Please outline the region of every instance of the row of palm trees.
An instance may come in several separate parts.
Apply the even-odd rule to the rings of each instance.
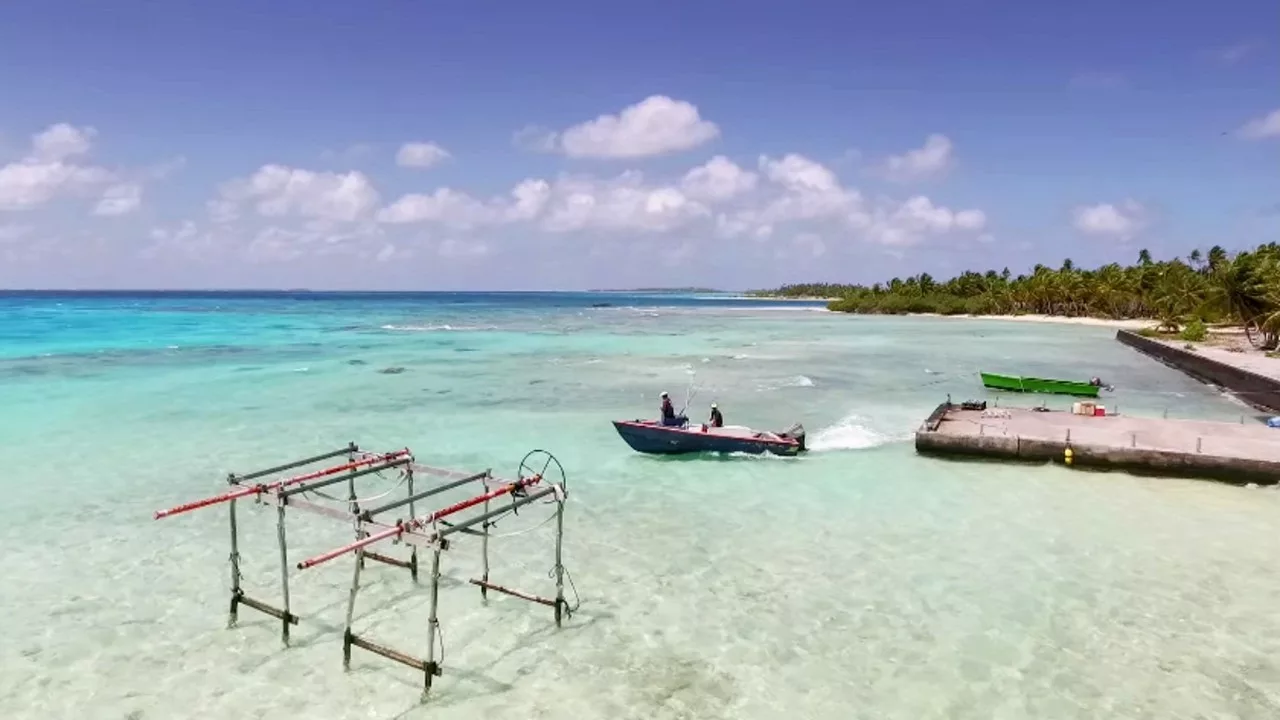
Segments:
[[[758,294],[772,296],[833,298],[828,308],[850,313],[1029,314],[1115,318],[1151,318],[1159,321],[1159,329],[1174,330],[1192,319],[1210,323],[1241,323],[1255,346],[1274,348],[1280,335],[1280,244],[1270,243],[1231,255],[1218,245],[1203,254],[1197,249],[1186,257],[1156,262],[1146,249],[1140,251],[1136,265],[1109,264],[1092,270],[1078,269],[1069,258],[1057,270],[1038,264],[1031,273],[1013,276],[1008,268],[980,273],[969,271],[940,283],[927,273],[874,285],[796,284]]]

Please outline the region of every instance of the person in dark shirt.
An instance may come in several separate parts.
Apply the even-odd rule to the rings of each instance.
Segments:
[[[709,422],[710,426],[717,428],[723,427],[723,418],[721,412],[720,412],[716,403],[711,403],[711,412]]]
[[[682,426],[688,421],[685,416],[676,414],[667,392],[663,391],[661,394],[661,424],[665,426]]]

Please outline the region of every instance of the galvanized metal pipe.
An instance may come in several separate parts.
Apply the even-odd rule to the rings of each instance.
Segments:
[[[236,508],[236,501],[232,500],[229,504],[229,510],[231,545],[230,557],[231,573],[231,588],[232,598],[230,604],[228,623],[227,628],[234,627],[238,619],[238,603],[241,592],[240,584],[241,576],[239,565],[238,536]]]
[[[346,454],[351,454],[359,451],[355,443],[350,443],[347,447],[308,458],[245,474],[233,474],[233,483],[239,483],[294,468]]]
[[[522,507],[556,492],[556,485],[539,491],[499,509],[475,517],[443,529],[439,531],[438,537],[442,538],[454,533],[462,531],[486,520],[505,513],[515,508]]]
[[[564,500],[558,498],[556,514],[555,572],[556,577],[555,620],[558,628],[562,624],[562,609],[565,605],[564,592],[564,569],[562,561],[563,520],[564,508]]]
[[[487,583],[489,579],[489,562],[488,551],[490,535],[490,523],[486,521],[482,523],[482,580]],[[480,585],[482,599],[487,599],[487,587],[484,585]],[[486,500],[483,514],[487,516],[490,512],[490,502]]]
[[[282,640],[285,645],[289,646],[289,618],[291,614],[288,578],[288,567],[285,522],[285,502],[279,502],[277,506],[278,510],[278,538],[280,550],[282,589],[283,587],[283,608],[285,616],[282,620]]]
[[[311,483],[307,483],[281,490],[277,493],[280,498],[286,499],[292,496],[367,475],[406,465],[413,461],[406,456],[389,461],[384,464],[365,468],[355,471],[347,475],[340,475]]]
[[[367,520],[378,514],[410,504],[410,517],[418,517],[413,507],[417,500],[421,500],[475,481],[490,477],[490,470],[479,473],[426,490],[416,494],[411,493],[408,497],[389,502],[375,508],[366,510],[361,513],[361,517]]]
[[[429,611],[428,646],[423,695],[424,700],[432,684],[432,677],[438,667],[435,660],[436,636],[438,632],[438,596],[440,575],[439,571],[441,551],[438,547],[433,551],[431,574],[431,585]]]
[[[409,509],[411,517],[417,517],[415,506],[414,487],[414,469],[412,464],[405,469],[407,477],[407,489]],[[411,549],[410,561],[410,567],[411,577],[415,585],[418,581],[418,572],[417,549],[417,545],[410,545]]]
[[[358,550],[357,555],[348,602],[345,621],[344,648],[344,670],[348,670],[350,663],[350,639],[353,635],[352,628],[354,608],[359,587],[361,570],[363,563],[363,550]]]

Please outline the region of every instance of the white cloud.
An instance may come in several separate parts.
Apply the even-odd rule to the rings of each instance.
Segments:
[[[1262,117],[1251,120],[1238,130],[1238,134],[1245,139],[1256,140],[1280,136],[1280,109],[1276,109]]]
[[[923,146],[908,151],[901,155],[889,157],[885,164],[885,172],[888,178],[896,182],[910,182],[938,176],[947,171],[953,163],[953,143],[946,136],[939,134],[932,134],[927,137]]]
[[[653,176],[634,170],[608,176],[565,174],[552,178],[524,178],[506,192],[484,198],[450,186],[408,194],[375,208],[377,193],[364,175],[319,173],[268,164],[249,178],[228,183],[211,204],[216,219],[238,223],[220,225],[220,242],[229,242],[255,263],[342,252],[383,263],[407,257],[416,246],[444,259],[480,258],[498,253],[507,247],[530,253],[551,235],[566,236],[565,242],[585,242],[585,257],[605,247],[624,248],[655,240],[652,251],[668,258],[688,254],[711,238],[739,239],[747,245],[739,251],[772,253],[779,246],[807,263],[842,253],[861,244],[899,248],[952,234],[974,237],[986,229],[987,217],[980,209],[951,209],[921,195],[902,200],[864,197],[858,189],[844,185],[832,168],[794,152],[780,157],[759,156],[756,168],[747,169],[720,155],[682,172]],[[271,227],[254,226],[255,217],[238,217],[244,207],[270,220]],[[301,219],[303,228],[282,221],[289,215]]]
[[[541,179],[527,179],[517,184],[511,193],[515,201],[506,211],[507,217],[512,220],[530,220],[540,215],[550,198],[552,190],[550,183]]]
[[[630,171],[608,180],[571,177],[562,178],[555,183],[541,227],[550,232],[570,232],[586,230],[660,232],[671,231],[698,217],[709,217],[710,212],[706,206],[689,198],[675,186],[647,184],[640,172]]]
[[[60,195],[87,192],[110,181],[114,175],[104,168],[67,162],[68,158],[88,152],[96,132],[91,128],[77,128],[65,123],[58,123],[32,136],[30,152],[24,158],[0,167],[0,210],[27,210],[43,204]]]
[[[430,194],[411,194],[403,196],[377,213],[377,220],[384,223],[399,224],[429,222],[437,222],[460,229],[466,229],[495,221],[494,209],[464,193],[448,188],[440,188]]]
[[[772,225],[783,222],[847,216],[862,204],[863,198],[858,190],[845,188],[834,172],[825,166],[804,156],[792,153],[777,160],[762,155],[759,160],[759,167],[766,178],[782,190],[782,194],[769,201],[758,211],[746,213],[755,216],[757,226]]]
[[[983,228],[986,223],[986,217],[984,212],[980,210],[965,210],[955,213],[954,220],[957,227],[968,230],[978,230]]]
[[[351,222],[367,216],[378,204],[379,196],[367,176],[357,171],[345,173],[318,172],[271,164],[262,166],[254,175],[246,179],[238,179],[224,185],[218,198],[211,202],[210,209],[215,218],[225,222],[237,217],[240,203],[252,203],[260,215],[272,217],[293,216]]]
[[[720,130],[716,124],[702,118],[696,106],[662,95],[654,95],[624,109],[617,115],[601,115],[594,119],[571,127],[559,134],[530,126],[516,135],[516,142],[528,147],[555,149],[573,158],[640,158],[688,150],[703,144],[719,136]]]
[[[438,164],[451,157],[450,153],[438,144],[430,142],[409,142],[401,146],[396,156],[397,164],[404,167],[427,168]]]
[[[65,164],[59,161],[43,162],[33,159],[27,159],[0,167],[0,210],[24,210],[43,204],[60,194],[77,192],[110,181],[111,175],[105,169],[94,167],[85,167]]]
[[[940,235],[958,231],[970,231],[981,230],[986,224],[985,214],[980,210],[969,210],[953,211],[947,207],[936,205],[930,198],[916,195],[894,208],[891,203],[883,205],[864,215],[855,217],[854,226],[862,226],[872,240],[884,245],[897,246],[916,244],[926,235]]]
[[[758,177],[755,173],[745,170],[725,157],[717,155],[703,165],[694,168],[684,175],[681,185],[683,192],[690,197],[711,202],[727,200],[756,188]]]
[[[772,237],[777,227],[799,224],[819,227],[838,236],[891,246],[914,245],[929,236],[981,230],[986,226],[986,214],[976,209],[954,211],[923,196],[916,196],[901,203],[885,198],[869,201],[855,188],[845,187],[834,172],[818,162],[797,154],[790,154],[778,160],[762,155],[759,164],[764,177],[781,192],[762,202],[716,216],[715,232],[722,237],[751,237],[762,239]],[[795,237],[806,237],[803,232]]]
[[[118,216],[128,214],[136,210],[140,206],[142,190],[137,183],[126,183],[108,187],[94,209],[93,214],[103,216]]]
[[[829,194],[840,190],[840,183],[835,173],[823,165],[801,155],[793,153],[775,161],[767,156],[760,156],[759,166],[769,180],[783,186],[790,191],[800,193],[810,193]]]
[[[590,230],[661,232],[675,228],[694,218],[710,216],[706,206],[688,197],[676,186],[647,184],[641,172],[629,171],[611,179],[564,175],[553,183],[539,179],[523,180],[506,196],[483,201],[451,188],[440,188],[431,193],[406,195],[378,212],[377,220],[389,224],[436,223],[460,230],[518,222],[534,222],[544,231],[560,233]]]
[[[1093,235],[1114,237],[1122,241],[1130,240],[1146,226],[1146,211],[1140,204],[1130,198],[1118,205],[1105,203],[1089,206],[1078,206],[1073,213],[1074,225],[1079,231]]]
[[[44,161],[61,161],[73,156],[87,153],[91,146],[92,140],[98,133],[93,127],[76,128],[66,123],[58,123],[33,137],[32,158]]]

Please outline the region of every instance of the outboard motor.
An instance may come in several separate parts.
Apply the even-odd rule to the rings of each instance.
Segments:
[[[801,423],[796,423],[786,431],[777,434],[780,438],[792,439],[798,442],[800,451],[807,451],[805,441],[806,433]]]

